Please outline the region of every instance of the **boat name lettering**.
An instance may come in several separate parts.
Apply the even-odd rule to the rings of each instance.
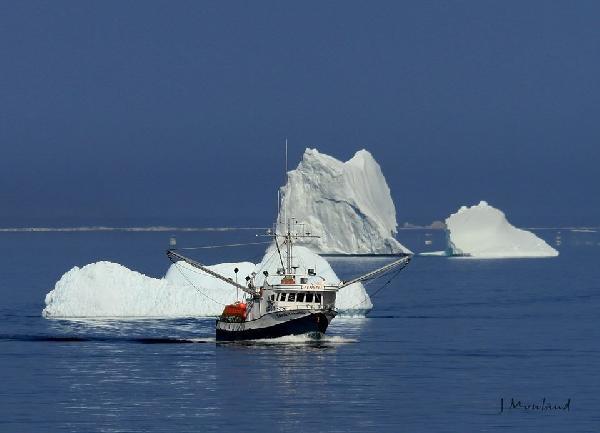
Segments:
[[[324,284],[321,282],[317,282],[319,283],[303,284],[302,283],[301,288],[307,290],[323,290],[324,288]]]

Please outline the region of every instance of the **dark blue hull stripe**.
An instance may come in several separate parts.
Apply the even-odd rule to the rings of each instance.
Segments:
[[[216,341],[253,340],[258,339],[275,338],[292,335],[297,335],[320,332],[324,334],[330,322],[323,313],[314,313],[309,315],[264,328],[250,329],[239,331],[228,331],[216,328]]]

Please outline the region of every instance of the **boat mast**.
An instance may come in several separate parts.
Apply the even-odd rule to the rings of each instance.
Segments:
[[[286,194],[288,191],[287,192],[288,182],[288,141],[286,136],[285,141],[285,155],[284,180],[284,184],[286,187]],[[285,206],[285,201],[283,204],[283,221],[280,221],[284,224],[287,224],[287,206]],[[285,194],[281,199],[285,198]]]
[[[297,224],[296,220],[292,217],[288,217],[286,201],[290,199],[290,195],[288,177],[288,140],[286,137],[285,142],[285,193],[279,197],[280,206],[279,211],[279,216],[274,235],[276,243],[277,236],[283,237],[286,248],[286,261],[284,270],[286,275],[290,276],[293,275],[293,241],[297,238],[318,238],[319,236],[312,235],[309,233],[300,233],[296,232],[292,233],[293,226]],[[278,234],[278,229],[281,225],[283,233]],[[279,251],[279,245],[277,245],[281,261],[283,266],[283,260]],[[283,215],[283,222],[281,219],[281,215]]]
[[[287,207],[284,202],[283,210],[284,214],[284,222],[283,220],[285,231],[286,255],[286,268],[285,272],[288,276],[292,274],[292,240],[290,226],[290,222],[287,217]],[[289,188],[288,179],[288,140],[286,136],[285,143],[285,177],[286,193],[290,193],[286,188]]]
[[[290,229],[290,221],[288,220],[286,224],[287,224],[287,231],[285,237],[286,248],[287,258],[286,264],[287,264],[286,270],[286,274],[291,275],[292,273],[292,237]]]

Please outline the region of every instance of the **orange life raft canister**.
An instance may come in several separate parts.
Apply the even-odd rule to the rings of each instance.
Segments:
[[[236,302],[235,304],[226,305],[223,312],[222,316],[229,316],[238,317],[244,319],[246,318],[246,310],[247,304],[245,303]]]

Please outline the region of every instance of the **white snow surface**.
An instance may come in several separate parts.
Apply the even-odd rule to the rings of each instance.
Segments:
[[[221,315],[223,305],[234,302],[237,297],[236,288],[201,271],[184,262],[173,264],[162,279],[152,278],[116,263],[101,261],[81,267],[75,267],[64,274],[45,298],[46,306],[42,312],[43,317],[54,318],[115,317],[209,317]],[[271,247],[259,265],[248,262],[219,264],[210,266],[212,270],[235,280],[234,268],[239,268],[238,279],[242,283],[246,275],[257,272],[256,282],[259,286],[264,278],[262,271],[266,270],[274,275],[278,266],[278,256]],[[372,308],[372,303],[362,284],[358,283],[339,290],[336,304],[341,315],[362,316]],[[340,282],[327,261],[306,248],[299,246],[294,248],[296,264],[312,267],[330,283]]]
[[[478,204],[470,207],[463,206],[455,213],[446,218],[448,245],[451,254],[469,256],[475,258],[508,258],[549,257],[558,256],[558,252],[544,241],[531,232],[517,228],[510,224],[502,211],[491,206],[486,201],[482,201]]]
[[[359,150],[350,160],[343,162],[319,152],[315,149],[306,149],[302,159],[297,168],[288,172],[287,184],[281,188],[282,201],[280,221],[292,217],[304,225],[305,230],[321,237],[302,242],[320,254],[386,254],[410,251],[395,239],[397,232],[396,210],[390,194],[390,190],[379,165],[367,150]]]

